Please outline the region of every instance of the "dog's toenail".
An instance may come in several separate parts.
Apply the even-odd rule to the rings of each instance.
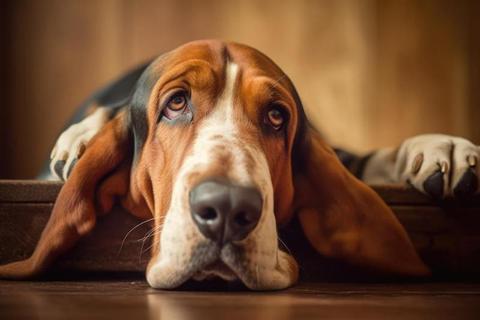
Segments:
[[[477,190],[478,188],[478,178],[473,168],[468,168],[459,181],[457,185],[454,189],[454,195],[457,197],[465,197],[473,195]]]
[[[438,171],[434,173],[426,180],[425,181],[423,185],[424,190],[431,196],[435,198],[439,199],[443,197],[444,183],[444,174],[440,171]]]
[[[423,153],[419,153],[414,159],[412,164],[411,173],[413,174],[417,174],[420,170],[423,163],[423,159],[424,159]]]
[[[67,172],[67,177],[69,177],[78,160],[78,158],[75,158],[70,164],[70,165]]]
[[[58,177],[63,180],[63,170],[66,163],[66,161],[64,160],[60,160],[56,161],[54,166],[54,170]]]
[[[467,161],[470,167],[476,167],[477,163],[477,157],[473,155],[469,155],[467,158]]]
[[[440,170],[442,174],[444,174],[448,171],[449,167],[448,163],[445,161],[444,160],[441,164],[441,170]]]
[[[80,143],[79,146],[76,157],[78,159],[82,156],[86,149],[85,143]]]

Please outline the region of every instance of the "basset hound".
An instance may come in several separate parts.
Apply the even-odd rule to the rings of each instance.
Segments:
[[[277,228],[286,227],[295,216],[308,239],[318,253],[382,272],[410,276],[426,276],[430,271],[417,254],[406,232],[389,208],[365,182],[382,183],[392,182],[408,184],[435,197],[468,196],[478,192],[480,148],[465,139],[441,135],[423,135],[407,140],[398,148],[379,150],[366,157],[357,157],[343,151],[335,152],[308,122],[300,99],[291,81],[275,63],[259,51],[245,45],[209,40],[188,43],[135,70],[90,98],[80,112],[82,120],[62,133],[52,153],[51,172],[65,182],[56,201],[49,221],[32,256],[28,259],[0,266],[0,278],[22,279],[38,275],[58,256],[68,250],[94,227],[98,217],[110,211],[116,201],[138,218],[152,221],[154,235],[150,261],[146,271],[146,279],[153,288],[175,288],[187,281],[218,277],[228,281],[239,280],[252,290],[283,289],[296,283],[299,268],[293,257],[279,247]]]

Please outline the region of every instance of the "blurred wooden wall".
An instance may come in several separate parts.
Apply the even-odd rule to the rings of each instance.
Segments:
[[[0,76],[2,99],[0,110],[0,177],[19,178],[33,177],[46,158],[55,138],[78,104],[94,90],[142,61],[191,40],[205,38],[220,38],[246,43],[259,49],[274,59],[290,76],[299,90],[310,117],[333,144],[361,152],[398,143],[409,136],[425,132],[441,132],[465,136],[480,143],[480,43],[480,6],[477,1],[405,0],[254,1],[194,0],[44,0],[40,1],[3,1],[0,7],[1,31]]]

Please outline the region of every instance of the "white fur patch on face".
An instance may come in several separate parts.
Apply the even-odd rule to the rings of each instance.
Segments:
[[[259,146],[251,145],[243,141],[238,122],[243,120],[241,109],[235,109],[235,98],[238,70],[237,64],[229,63],[226,67],[225,87],[215,106],[202,122],[198,129],[195,140],[178,173],[173,188],[170,207],[167,213],[160,239],[160,252],[151,262],[147,271],[147,280],[153,288],[170,288],[177,287],[189,278],[201,279],[213,275],[229,280],[240,278],[246,286],[252,289],[275,289],[284,288],[296,282],[296,272],[290,268],[295,264],[294,260],[278,249],[276,225],[273,209],[273,188],[266,158]],[[258,188],[263,198],[262,215],[255,229],[242,241],[228,244],[221,248],[201,234],[191,217],[189,202],[189,192],[194,186],[189,184],[189,177],[194,173],[208,172],[213,167],[221,167],[226,179],[234,184],[244,186],[254,186]],[[229,267],[228,271],[216,269],[219,261],[221,265]],[[253,169],[247,167],[249,159],[254,159]],[[225,156],[229,159],[228,163],[222,163]]]
[[[98,107],[93,113],[83,119],[82,121],[70,126],[59,136],[51,154],[50,169],[52,176],[56,180],[66,180],[75,161],[80,158],[88,143],[99,131],[105,124],[109,120],[112,113],[113,109],[106,107]]]
[[[363,177],[363,181],[372,184],[398,183],[411,185],[421,192],[426,193],[425,182],[435,173],[442,172],[443,186],[442,197],[454,196],[454,191],[467,171],[471,170],[476,173],[476,180],[480,175],[480,166],[477,162],[480,158],[480,148],[464,138],[438,134],[426,134],[413,137],[404,141],[398,150],[390,149],[380,150],[374,154],[367,164]],[[480,189],[478,188],[473,193],[478,193]]]

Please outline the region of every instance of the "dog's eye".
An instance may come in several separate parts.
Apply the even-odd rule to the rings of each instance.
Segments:
[[[186,105],[187,100],[185,95],[182,91],[182,93],[178,93],[173,96],[169,101],[167,104],[167,108],[168,108],[173,111],[178,111],[184,109]]]
[[[283,109],[277,106],[273,106],[267,113],[266,117],[266,121],[273,129],[278,130],[282,129],[286,119]]]
[[[162,111],[162,115],[171,120],[174,119],[188,111],[188,99],[186,91],[178,91],[171,96],[167,101]]]

